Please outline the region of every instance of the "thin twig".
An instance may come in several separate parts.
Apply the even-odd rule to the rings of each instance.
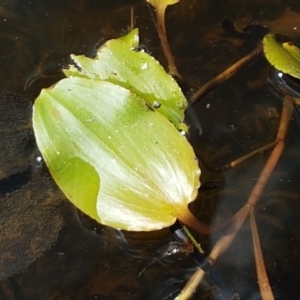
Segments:
[[[264,146],[249,153],[233,161],[227,165],[226,164],[225,169],[236,167],[239,164],[252,157],[269,149],[275,146],[278,142],[277,140],[274,141]]]
[[[168,70],[169,74],[175,77],[181,81],[182,81],[182,78],[177,69],[175,62],[169,43],[167,36],[165,24],[165,10],[163,11],[157,10],[157,28],[162,48],[168,64]]]
[[[234,167],[251,157],[257,154],[267,150],[271,148],[277,144],[277,143],[285,138],[287,127],[284,121],[282,120],[288,120],[285,114],[288,112],[285,110],[284,109],[281,115],[281,119],[278,130],[277,135],[274,141],[266,145],[247,154],[225,166],[225,169]],[[294,103],[297,99],[293,98]],[[284,126],[283,127],[283,128],[280,127]]]
[[[135,28],[136,24],[136,20],[135,13],[134,9],[136,8],[132,7],[131,6],[130,13],[130,31],[131,31]]]
[[[191,277],[180,293],[174,300],[186,300],[190,299],[196,290],[196,289],[199,284],[203,279],[205,275],[204,269],[198,268],[197,269]]]
[[[223,72],[218,75],[214,78],[209,81],[200,88],[190,99],[190,104],[194,104],[195,103],[203,96],[213,88],[218,85],[225,81],[231,77],[235,74],[243,67],[248,63],[257,55],[261,52],[262,48],[262,46],[260,45],[247,55],[232,65],[227,69]]]
[[[254,209],[251,209],[250,214],[250,221],[252,234],[254,253],[258,282],[260,289],[262,300],[274,300],[274,296],[268,278],[264,260],[260,242],[257,226],[255,218]]]
[[[201,246],[196,240],[190,232],[188,228],[187,228],[184,224],[183,229],[185,233],[192,243],[195,248],[197,249],[200,254],[204,254],[204,250],[201,247]]]
[[[171,75],[182,82],[183,80],[177,69],[175,62],[169,43],[166,30],[165,21],[165,14],[167,6],[170,5],[177,3],[180,0],[174,1],[169,3],[168,1],[159,1],[145,0],[148,2],[156,9],[156,22],[154,21],[156,27],[158,32],[163,52],[168,64],[168,71],[170,75]]]

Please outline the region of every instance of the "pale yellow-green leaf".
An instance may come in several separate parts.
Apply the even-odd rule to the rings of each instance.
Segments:
[[[143,231],[155,230],[171,225],[178,218],[192,219],[187,205],[196,198],[200,172],[192,147],[188,142],[164,116],[151,108],[142,98],[131,91],[113,83],[86,78],[75,77],[62,80],[56,85],[48,89],[44,89],[34,104],[33,125],[38,146],[53,177],[61,189],[76,206],[102,224],[126,230]]]

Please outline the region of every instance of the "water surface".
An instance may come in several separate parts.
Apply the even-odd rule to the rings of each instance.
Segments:
[[[70,62],[69,57],[71,53],[93,56],[98,46],[108,39],[118,37],[126,32],[130,21],[130,9],[134,6],[143,47],[165,65],[151,11],[144,1],[36,1],[9,0],[1,2],[0,13],[1,67],[0,71],[1,93],[1,143],[2,159],[0,184],[1,268],[0,299],[36,300],[69,299],[142,299],[173,299],[196,268],[192,256],[181,254],[165,256],[165,252],[174,237],[169,229],[146,234],[121,232],[94,223],[74,208],[59,191],[48,175],[47,170],[36,161],[38,155],[31,129],[31,104],[42,88],[50,86],[62,78],[61,68]],[[256,156],[235,169],[220,171],[229,162],[273,140],[276,135],[283,98],[272,91],[267,81],[269,66],[261,55],[230,80],[206,95],[191,111],[186,119],[190,126],[189,137],[202,167],[202,183],[206,188],[200,191],[198,199],[190,206],[194,214],[207,223],[217,223],[228,219],[245,203],[267,159],[269,152]],[[244,1],[183,1],[168,9],[167,25],[171,46],[184,81],[183,88],[188,97],[199,87],[256,47],[260,37],[256,25],[266,25],[284,38],[297,42],[296,24],[300,8],[299,1],[272,2],[268,1]],[[296,299],[300,296],[299,279],[299,251],[300,247],[299,216],[299,177],[300,173],[298,153],[300,140],[298,120],[292,120],[283,155],[271,178],[257,207],[257,221],[268,273],[276,299]],[[209,279],[203,283],[193,299],[224,299],[224,295],[235,295],[236,299],[260,299],[255,269],[250,227],[247,222],[230,248],[214,267],[226,287],[219,291]],[[206,237],[195,234],[207,252],[220,237],[221,233],[211,237]],[[220,24],[225,18],[234,22],[237,31],[225,31]],[[10,95],[7,91],[21,96],[25,101]]]

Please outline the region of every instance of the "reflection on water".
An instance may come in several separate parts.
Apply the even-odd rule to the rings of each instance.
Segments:
[[[5,0],[0,5],[0,40],[1,48],[0,89],[20,94],[29,101],[1,93],[0,144],[2,154],[0,192],[1,257],[0,262],[0,299],[38,300],[67,299],[147,299],[162,300],[173,299],[196,268],[192,256],[178,252],[164,257],[159,249],[166,249],[175,239],[169,229],[153,233],[142,234],[121,232],[94,223],[75,209],[63,197],[44,171],[33,167],[33,161],[36,151],[30,125],[31,103],[42,87],[50,86],[62,77],[61,67],[67,64],[71,53],[93,56],[97,47],[106,39],[116,37],[126,32],[130,17],[130,8],[134,5],[142,41],[152,54],[165,63],[149,9],[142,0],[43,1]],[[235,169],[218,172],[230,161],[273,140],[276,134],[281,108],[281,97],[270,90],[267,82],[268,66],[261,56],[223,85],[211,92],[188,113],[187,122],[191,124],[189,136],[203,168],[202,177],[203,187],[196,202],[190,205],[195,214],[206,222],[220,223],[233,215],[245,202],[269,154],[262,153]],[[268,1],[216,1],[184,0],[168,9],[167,24],[170,39],[179,69],[185,80],[184,87],[188,94],[254,48],[257,44],[256,35],[250,31],[240,36],[223,30],[220,24],[223,19],[228,18],[234,21],[236,32],[243,32],[244,27],[256,21],[266,24],[273,30],[284,30],[284,34],[295,36],[290,24],[278,23],[289,12],[286,7],[291,6],[293,19],[300,7],[296,0],[275,3]],[[257,220],[269,277],[277,299],[295,299],[300,296],[299,279],[299,261],[300,237],[298,215],[300,208],[298,179],[300,175],[298,152],[300,140],[298,122],[292,121],[283,155],[257,206]],[[247,222],[230,248],[214,267],[225,286],[219,291],[208,277],[196,293],[194,299],[223,299],[230,295],[235,299],[260,299],[254,263],[250,228]],[[198,236],[203,248],[208,252],[222,233],[209,238]]]

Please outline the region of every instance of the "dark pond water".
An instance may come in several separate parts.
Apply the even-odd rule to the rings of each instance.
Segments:
[[[31,110],[33,101],[43,87],[48,87],[62,78],[61,68],[68,63],[70,53],[93,56],[97,47],[106,40],[125,34],[130,21],[130,8],[134,7],[143,47],[164,64],[164,59],[150,9],[144,1],[106,0],[74,0],[48,1],[2,0],[0,4],[0,125],[0,147],[1,151],[0,182],[0,300],[36,300],[99,299],[106,300],[137,299],[162,300],[173,299],[194,271],[196,266],[193,257],[184,254],[164,255],[175,238],[170,229],[149,233],[134,233],[122,232],[96,224],[73,207],[55,186],[42,163],[35,160],[38,156],[31,127]],[[193,213],[204,222],[215,224],[229,219],[246,201],[268,157],[268,152],[255,156],[234,169],[220,171],[227,163],[273,140],[276,135],[283,98],[274,92],[267,81],[269,67],[264,58],[260,56],[225,83],[209,93],[188,112],[187,121],[190,125],[189,137],[202,167],[201,181],[203,186],[196,201],[190,206]],[[179,69],[184,79],[183,88],[189,97],[203,84],[255,48],[260,39],[263,24],[286,40],[299,42],[300,6],[299,1],[220,1],[183,0],[168,9],[167,22],[171,46]],[[298,299],[300,295],[300,157],[300,119],[296,112],[290,124],[283,154],[270,179],[256,208],[256,216],[268,275],[276,299]],[[209,277],[201,285],[192,299],[261,299],[257,282],[250,226],[247,221],[229,249],[213,266],[222,283],[222,288],[218,289]],[[207,237],[194,233],[207,254],[223,233]],[[234,22],[235,30],[223,28],[221,24],[224,19]]]

